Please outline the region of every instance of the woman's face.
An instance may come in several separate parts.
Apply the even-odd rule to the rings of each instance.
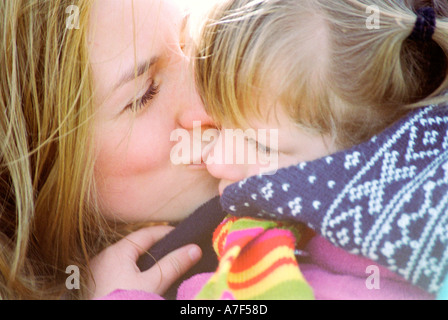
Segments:
[[[167,0],[97,0],[92,8],[91,23],[89,33],[89,48],[95,87],[95,103],[97,107],[94,138],[97,157],[95,168],[95,179],[101,208],[107,218],[125,222],[164,221],[177,221],[184,218],[204,202],[217,194],[217,181],[210,176],[203,165],[174,165],[170,159],[171,150],[177,142],[170,140],[171,133],[177,129],[193,130],[193,121],[200,121],[203,126],[212,126],[211,122],[204,112],[202,104],[194,86],[189,60],[184,51],[186,28],[183,12],[173,3]]]

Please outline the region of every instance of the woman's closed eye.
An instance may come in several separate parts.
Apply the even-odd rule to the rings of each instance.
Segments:
[[[158,85],[153,81],[152,81],[148,89],[142,96],[126,106],[125,109],[133,112],[137,112],[143,109],[149,102],[155,98],[155,97],[159,92],[159,85]]]

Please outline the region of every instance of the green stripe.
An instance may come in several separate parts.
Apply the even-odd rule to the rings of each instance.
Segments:
[[[304,281],[296,280],[281,283],[264,292],[258,294],[248,299],[252,300],[314,300],[315,298],[312,290],[310,286]]]

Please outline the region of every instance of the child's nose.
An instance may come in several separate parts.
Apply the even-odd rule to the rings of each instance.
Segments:
[[[203,158],[207,166],[209,173],[218,179],[227,181],[230,183],[239,181],[247,177],[247,167],[245,164],[241,164],[235,161],[235,148],[232,144],[225,140],[225,135],[221,132],[217,138],[209,145],[204,149]]]

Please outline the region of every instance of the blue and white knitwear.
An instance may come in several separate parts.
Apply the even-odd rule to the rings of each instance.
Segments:
[[[220,202],[224,209],[237,216],[251,216],[271,219],[295,221],[305,223],[335,245],[351,253],[369,258],[397,273],[412,283],[432,293],[437,293],[448,273],[448,107],[430,106],[413,111],[403,119],[368,141],[352,148],[320,159],[280,169],[273,175],[258,175],[233,184],[225,189]]]

